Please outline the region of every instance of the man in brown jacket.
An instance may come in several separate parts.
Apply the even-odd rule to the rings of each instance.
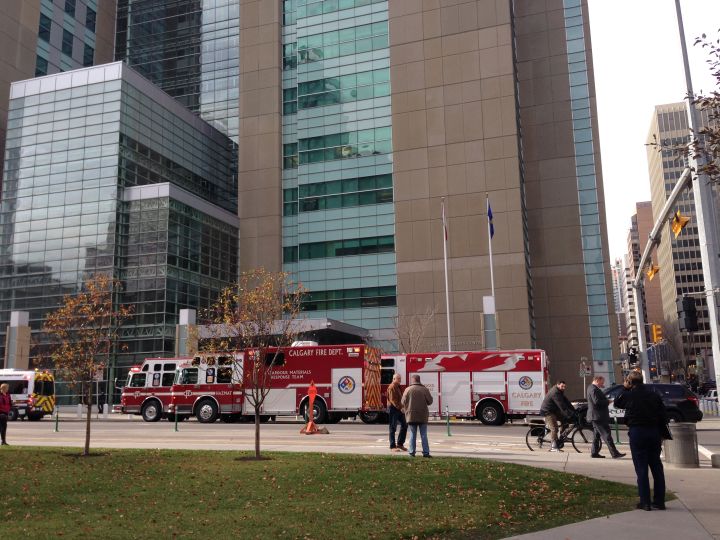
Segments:
[[[407,432],[407,424],[402,411],[401,399],[403,394],[400,383],[401,381],[401,375],[396,373],[393,377],[393,381],[389,386],[387,392],[387,397],[389,421],[389,439],[391,451],[408,451],[404,444]],[[400,431],[398,435],[396,444],[395,434],[398,423],[400,424]]]
[[[415,456],[416,446],[416,436],[419,427],[421,438],[423,457],[430,457],[429,445],[427,437],[427,429],[429,414],[429,405],[433,403],[433,399],[428,388],[423,385],[418,374],[413,374],[411,377],[412,384],[405,389],[401,401],[401,405],[410,430],[409,447],[408,452],[410,456]]]

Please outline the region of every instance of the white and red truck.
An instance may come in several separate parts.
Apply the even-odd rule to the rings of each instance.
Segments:
[[[266,349],[262,353],[256,348],[229,355],[200,354],[179,366],[169,409],[169,414],[177,414],[179,418],[194,415],[201,423],[210,423],[220,418],[224,420],[249,419],[254,416],[254,409],[246,396],[252,389],[252,368],[256,365],[253,354],[265,354],[261,365],[272,365],[269,374],[267,395],[262,406],[261,415],[263,419],[279,415],[307,415],[309,385],[313,383],[317,390],[313,413],[315,421],[319,423],[339,421],[344,418],[354,417],[364,410],[379,411],[381,406],[380,391],[380,364],[366,359],[365,345],[329,345],[325,346],[298,346]]]
[[[434,417],[449,415],[461,418],[478,419],[487,425],[501,425],[509,418],[521,418],[533,414],[539,414],[540,407],[548,388],[548,360],[544,350],[500,350],[488,351],[417,353],[381,356],[383,399],[386,399],[386,389],[395,373],[400,373],[402,385],[410,384],[410,375],[420,374],[422,384],[428,387],[433,397],[430,413]],[[365,422],[373,421],[377,418],[371,413],[360,416]]]
[[[183,358],[148,358],[141,365],[133,366],[130,370],[125,384],[122,389],[120,407],[114,410],[128,414],[142,415],[143,419],[148,422],[155,422],[164,417],[174,420],[173,416],[168,416],[168,409],[171,399],[171,389],[174,382],[177,367],[182,363],[192,361],[191,357]]]

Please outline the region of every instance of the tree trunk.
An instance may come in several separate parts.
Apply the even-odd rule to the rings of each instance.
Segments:
[[[260,406],[256,404],[255,409],[255,458],[259,460],[261,458],[260,449]]]
[[[87,402],[86,425],[85,443],[83,455],[87,457],[90,453],[90,440],[91,426],[92,404],[92,383],[87,385],[87,397],[86,402]]]

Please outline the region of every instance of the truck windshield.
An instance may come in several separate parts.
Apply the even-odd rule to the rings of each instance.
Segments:
[[[146,383],[146,373],[133,373],[131,377],[128,382],[128,387],[136,388],[139,387],[144,387]]]

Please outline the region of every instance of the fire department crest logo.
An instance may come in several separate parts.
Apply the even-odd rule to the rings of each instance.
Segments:
[[[523,376],[519,379],[518,383],[521,389],[525,390],[529,390],[533,385],[533,380],[528,376]]]
[[[344,394],[348,394],[352,393],[356,386],[356,384],[353,378],[349,376],[343,376],[338,383],[338,390]]]

